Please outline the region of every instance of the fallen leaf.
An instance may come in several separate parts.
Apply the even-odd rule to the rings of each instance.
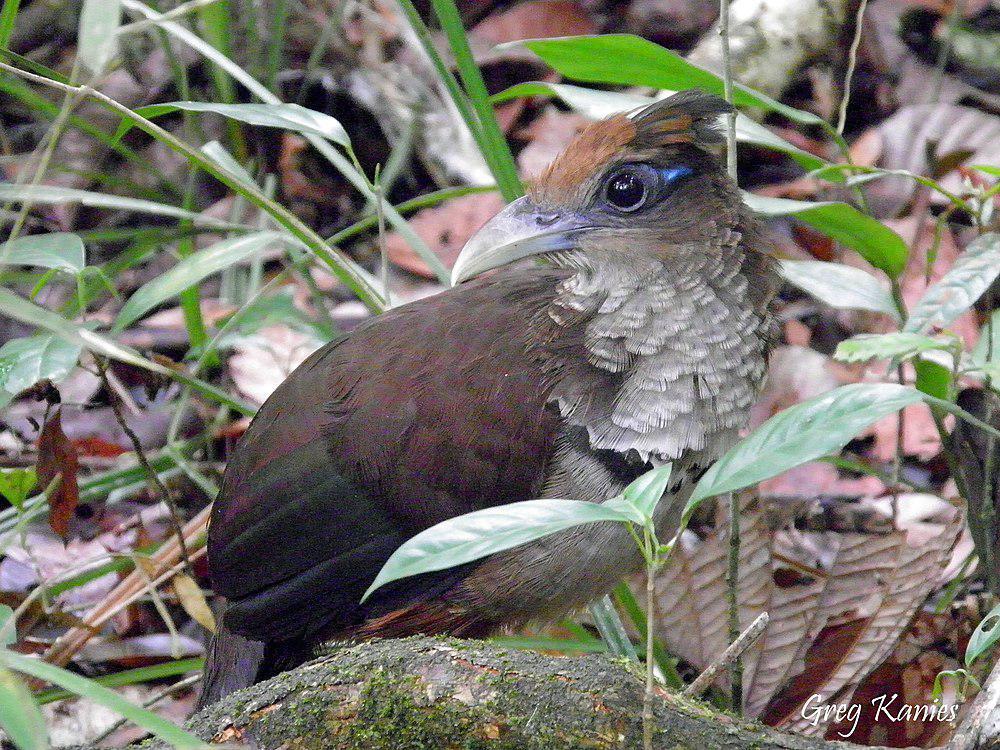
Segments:
[[[497,193],[485,193],[465,196],[448,201],[438,206],[420,210],[409,222],[413,229],[447,267],[451,266],[468,239],[504,206],[502,198]],[[422,277],[433,278],[434,274],[403,238],[397,233],[393,232],[386,235],[385,244],[389,259],[398,266]]]
[[[177,573],[172,580],[172,586],[182,607],[189,616],[211,633],[216,632],[216,624],[213,612],[209,606],[201,588],[193,578],[185,573]]]
[[[305,333],[295,330],[284,324],[261,327],[254,335],[236,338],[233,345],[234,353],[229,359],[230,374],[241,393],[258,404],[262,404],[290,373],[321,345],[320,341]]]
[[[36,468],[39,488],[46,488],[58,474],[61,478],[58,487],[49,495],[49,522],[52,529],[64,539],[68,534],[70,521],[79,501],[78,478],[78,458],[74,447],[63,431],[61,423],[61,408],[57,408],[43,426],[38,442],[38,456]]]

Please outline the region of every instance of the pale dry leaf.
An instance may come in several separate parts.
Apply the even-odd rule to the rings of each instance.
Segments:
[[[496,193],[484,193],[465,196],[447,201],[439,206],[424,209],[415,214],[410,221],[411,227],[447,267],[451,266],[468,239],[503,207],[503,199]],[[433,278],[434,274],[400,234],[393,232],[386,234],[385,245],[389,259],[398,266],[418,275]]]
[[[177,573],[172,580],[172,585],[180,603],[187,614],[209,632],[214,633],[216,629],[216,624],[214,615],[201,588],[191,576],[185,573]]]
[[[237,340],[234,345],[234,353],[228,361],[232,378],[240,392],[258,404],[262,404],[290,373],[321,345],[320,341],[302,332],[294,330],[283,323],[261,328],[253,335]]]

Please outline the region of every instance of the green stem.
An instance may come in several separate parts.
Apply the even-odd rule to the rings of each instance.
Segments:
[[[9,43],[12,35],[16,16],[19,10],[20,0],[4,0],[0,13],[0,47],[5,48],[9,47]]]
[[[511,152],[504,136],[498,125],[481,72],[474,59],[460,16],[453,0],[431,0],[432,5],[449,41],[461,79],[477,116],[482,135],[487,149],[483,154],[491,157],[491,167],[501,193],[506,201],[510,202],[523,195],[523,188]]]

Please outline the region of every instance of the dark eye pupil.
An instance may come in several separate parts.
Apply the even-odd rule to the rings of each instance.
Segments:
[[[619,208],[626,209],[635,208],[640,205],[645,197],[646,188],[640,177],[631,172],[624,172],[612,177],[608,185],[607,193],[608,201]]]

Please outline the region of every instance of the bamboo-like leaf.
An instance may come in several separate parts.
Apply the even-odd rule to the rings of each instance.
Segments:
[[[49,746],[47,729],[38,705],[23,681],[9,670],[0,665],[0,726],[19,750],[46,750]]]
[[[68,342],[80,345],[94,352],[183,383],[202,394],[245,415],[253,415],[256,409],[210,384],[192,376],[180,369],[174,369],[144,358],[131,348],[122,345],[94,331],[69,321],[54,313],[14,294],[8,290],[0,288],[0,313],[50,332]]]
[[[720,77],[689,62],[676,53],[638,36],[621,34],[594,36],[580,36],[517,41],[503,46],[525,46],[562,75],[579,81],[634,86],[647,86],[659,89],[676,90],[698,88],[721,96],[724,92],[724,84]],[[733,93],[733,100],[736,105],[760,108],[780,113],[793,121],[803,124],[817,125],[823,122],[817,115],[790,107],[736,82]]]
[[[77,44],[77,55],[79,60],[93,76],[103,73],[108,63],[117,53],[117,30],[120,24],[122,8],[120,0],[83,0],[80,16]]]
[[[83,242],[77,234],[53,232],[26,236],[0,245],[0,263],[15,265],[23,265],[62,270],[74,274],[79,272],[85,267],[85,250]]]
[[[178,207],[146,200],[99,193],[78,189],[44,185],[17,185],[0,183],[0,202],[26,202],[57,205],[71,203],[80,203],[88,207],[139,212],[168,217],[191,220],[196,226],[216,226],[220,228],[239,227],[206,215],[186,210]]]
[[[922,399],[921,393],[911,387],[885,383],[846,385],[779,412],[731,449],[711,467],[699,482],[688,505],[689,509],[707,497],[738,490],[772,477],[797,466],[839,450],[862,430],[880,419]]]
[[[412,537],[393,553],[365,594],[362,601],[383,585],[402,578],[452,567],[509,549],[580,524],[604,521],[624,522],[634,520],[625,513],[602,504],[563,499],[541,499],[514,503],[478,511],[448,519]]]
[[[114,331],[121,331],[151,309],[195,285],[208,276],[228,268],[262,251],[274,243],[284,241],[287,236],[279,232],[265,231],[241,236],[222,241],[188,256],[167,271],[159,275],[138,289],[129,299],[120,312],[114,326]]]
[[[529,82],[513,86],[493,96],[492,101],[501,102],[520,97],[535,96],[555,96],[573,109],[593,119],[603,119],[616,114],[629,112],[652,103],[654,98],[627,93],[586,88],[575,85],[544,82]],[[745,115],[738,112],[736,120],[736,141],[760,146],[787,154],[805,169],[811,171],[826,167],[829,163],[825,160],[795,146]]]
[[[200,149],[203,153],[223,168],[249,186],[256,186],[255,180],[243,166],[225,148],[220,142],[214,140],[202,145]]]
[[[139,684],[199,671],[204,668],[204,657],[192,657],[183,659],[174,660],[100,676],[91,679],[95,682],[106,687],[115,687]],[[39,704],[43,705],[72,697],[74,694],[63,689],[56,688],[42,691],[35,696]]]
[[[845,203],[837,202],[809,202],[759,196],[744,192],[744,201],[756,213],[766,216],[793,216],[846,246],[855,250],[870,263],[895,279],[905,268],[909,252],[906,242],[894,231],[880,222]]]
[[[121,715],[177,748],[204,748],[209,747],[197,737],[150,711],[136,706],[113,691],[93,681],[35,658],[0,649],[0,666],[55,684],[79,696],[93,701]]]
[[[907,332],[924,333],[934,327],[944,328],[974,304],[1000,274],[1000,233],[988,233],[977,238],[969,245],[946,275],[928,289],[912,310],[903,330]]]
[[[870,274],[862,270],[841,264],[819,261],[803,261],[781,260],[780,272],[787,281],[828,305],[843,309],[861,309],[887,314],[898,319],[898,314],[888,291]]]
[[[863,362],[875,359],[910,359],[924,352],[936,350],[949,350],[954,346],[953,342],[929,337],[921,334],[902,332],[895,332],[886,334],[865,334],[857,335],[839,344],[834,355],[835,359],[845,362]]]
[[[214,633],[216,629],[216,623],[214,615],[206,600],[205,595],[195,580],[189,575],[185,573],[177,573],[172,580],[173,588],[185,612],[210,633]]]
[[[175,101],[150,105],[137,109],[136,113],[149,119],[180,110],[212,113],[252,125],[278,128],[323,138],[345,147],[351,146],[349,136],[339,121],[327,114],[306,108],[294,103],[256,103],[236,104],[190,101]],[[132,122],[124,121],[115,136],[119,138],[130,129]]]

